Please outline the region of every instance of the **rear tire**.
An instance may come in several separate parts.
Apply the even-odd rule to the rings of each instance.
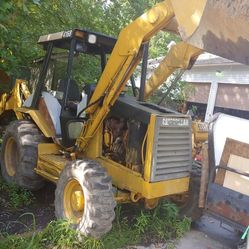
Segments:
[[[12,183],[16,184],[21,187],[31,190],[37,190],[43,187],[44,183],[43,179],[35,173],[34,168],[36,167],[38,158],[38,144],[44,142],[44,138],[36,126],[30,121],[22,120],[20,121],[14,121],[7,127],[3,138],[1,154],[1,172],[3,177],[8,183]]]
[[[105,169],[96,162],[91,160],[76,160],[67,165],[63,170],[57,183],[57,187],[55,193],[55,214],[58,219],[67,219],[71,221],[74,228],[84,235],[96,238],[99,238],[111,230],[113,221],[115,217],[114,209],[116,205],[113,194],[111,177],[108,176]]]

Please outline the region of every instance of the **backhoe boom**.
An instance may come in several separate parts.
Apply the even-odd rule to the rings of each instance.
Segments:
[[[90,102],[90,105],[103,97],[102,105],[95,104],[87,110],[91,117],[88,123],[82,131],[80,137],[77,141],[78,146],[80,151],[85,149],[89,141],[94,135],[99,126],[108,113],[110,108],[115,102],[124,88],[126,83],[135,69],[141,58],[141,56],[139,52],[143,43],[147,41],[159,31],[165,27],[174,16],[174,13],[172,7],[171,2],[168,0],[158,4],[153,8],[123,29],[119,36],[118,40],[109,59],[104,71],[98,83]]]

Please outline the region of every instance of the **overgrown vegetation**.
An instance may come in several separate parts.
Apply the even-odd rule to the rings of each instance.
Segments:
[[[77,0],[73,1],[59,0],[32,0],[28,1],[24,0],[17,0],[13,1],[3,0],[0,3],[0,68],[7,72],[13,79],[18,78],[22,78],[28,80],[34,77],[32,73],[38,65],[31,63],[36,59],[41,57],[45,54],[40,45],[36,45],[39,36],[64,30],[69,30],[73,28],[82,28],[99,32],[116,37],[117,37],[121,29],[160,1],[161,0],[100,0]],[[95,58],[83,55],[79,62],[78,68],[75,69],[74,79],[81,86],[86,83],[97,83],[100,75],[100,64]],[[160,32],[151,39],[150,44],[149,58],[155,58],[165,56],[168,50],[167,46],[172,40],[178,41],[180,37],[168,32]],[[168,95],[162,105],[176,109],[183,99],[185,100],[183,84],[179,83]],[[156,91],[151,99],[152,103],[157,103],[165,93],[169,87],[165,85],[157,91]],[[0,91],[4,92],[3,85],[0,85]],[[65,77],[65,70],[62,70],[64,76],[59,79]],[[55,66],[57,71],[60,70]]]
[[[118,206],[116,210],[116,218],[114,222],[112,231],[100,240],[96,240],[91,238],[83,238],[74,230],[73,230],[68,222],[63,220],[57,221],[52,221],[43,231],[39,232],[35,231],[35,223],[34,226],[34,231],[25,236],[15,235],[0,235],[0,248],[17,249],[34,249],[51,248],[64,249],[62,248],[72,249],[76,248],[83,249],[113,249],[122,248],[127,245],[133,245],[142,243],[147,244],[155,242],[164,242],[182,237],[184,233],[190,229],[190,221],[188,218],[180,219],[178,217],[178,210],[175,205],[167,202],[162,202],[155,210],[145,210],[137,207],[129,206],[129,208]],[[168,242],[174,249],[172,242]]]
[[[43,55],[41,47],[36,44],[40,35],[76,28],[83,28],[92,30],[114,36],[117,36],[122,28],[161,0],[142,0],[138,1],[134,0],[76,0],[72,1],[62,0],[17,0],[13,1],[5,0],[0,0],[0,67],[10,75],[14,77],[29,78],[29,69],[33,60]],[[176,37],[171,34],[163,32],[151,41],[151,47],[152,49],[151,56],[156,57],[164,54],[167,49],[167,43]],[[91,65],[86,64],[82,69],[86,73],[91,69]]]
[[[6,207],[15,209],[20,208],[24,206],[27,206],[31,204],[34,198],[32,192],[19,187],[12,183],[8,184],[0,177],[0,197],[1,195],[0,203],[0,207],[3,206],[8,206]]]

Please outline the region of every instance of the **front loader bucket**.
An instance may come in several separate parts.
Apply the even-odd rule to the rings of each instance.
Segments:
[[[249,65],[249,0],[171,0],[175,13],[178,24],[180,34],[183,40],[190,44],[206,51],[234,61]]]

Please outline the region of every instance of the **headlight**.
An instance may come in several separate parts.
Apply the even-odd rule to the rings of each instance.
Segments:
[[[88,42],[91,44],[95,44],[97,40],[97,36],[92,34],[89,34],[88,38]]]

